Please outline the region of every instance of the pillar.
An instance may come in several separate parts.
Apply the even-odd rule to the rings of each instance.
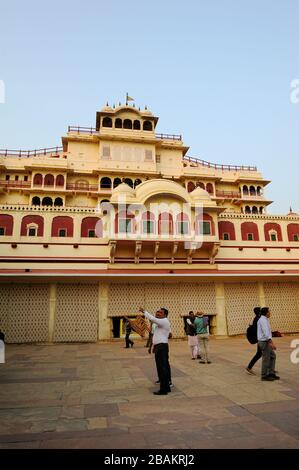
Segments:
[[[98,298],[99,300],[99,307],[98,330],[98,340],[107,340],[111,339],[111,325],[110,318],[108,318],[108,312],[109,290],[109,284],[106,282],[99,282],[99,294]]]
[[[56,284],[50,284],[50,295],[49,304],[50,302],[49,309],[49,314],[48,335],[48,340],[49,342],[53,342],[54,332],[55,318],[56,304],[57,296],[56,298],[56,293],[57,289],[56,288]]]
[[[266,301],[265,297],[264,284],[262,281],[258,281],[258,291],[260,307],[262,307],[266,306]]]
[[[225,337],[228,335],[227,327],[227,323],[225,307],[225,300],[224,283],[222,282],[216,282],[215,284],[216,298],[216,313],[217,311],[214,333],[216,336],[220,336]]]

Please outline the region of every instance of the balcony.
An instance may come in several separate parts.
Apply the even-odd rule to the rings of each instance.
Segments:
[[[9,181],[3,180],[1,180],[0,183],[0,188],[5,189],[17,189],[21,188],[22,189],[26,189],[31,188],[31,181],[13,181],[7,180]]]
[[[57,146],[57,147],[48,148],[31,150],[16,150],[0,149],[0,156],[9,157],[27,158],[39,156],[58,157],[59,157],[61,152],[64,151],[62,147]]]
[[[67,183],[66,186],[66,190],[69,190],[79,192],[99,192],[99,185],[97,184],[85,184],[71,183]]]
[[[182,141],[182,137],[181,135],[171,134],[158,133],[154,135],[157,139],[166,140],[171,140],[176,141],[174,140]]]
[[[72,126],[68,126],[68,133],[72,133],[88,135],[98,134],[100,132],[95,129],[96,128],[90,127]]]
[[[241,198],[241,193],[238,191],[230,191],[220,190],[216,190],[216,196],[217,198],[228,199],[237,199]]]

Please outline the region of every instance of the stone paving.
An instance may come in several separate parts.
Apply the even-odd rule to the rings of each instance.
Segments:
[[[172,372],[174,386],[171,393],[166,396],[156,396],[151,393],[158,388],[153,384],[156,378],[153,354],[149,355],[143,341],[136,341],[133,349],[123,349],[124,343],[119,341],[96,344],[22,345],[6,345],[6,364],[0,364],[0,448],[101,448],[105,449],[164,448],[188,449],[199,448],[299,448],[299,366],[290,362],[290,342],[296,336],[285,336],[275,339],[277,346],[277,368],[282,380],[273,382],[261,382],[259,375],[261,362],[256,365],[257,376],[247,374],[244,367],[255,352],[255,347],[242,338],[214,339],[210,340],[212,364],[202,364],[191,360],[186,340],[172,340],[170,344]]]

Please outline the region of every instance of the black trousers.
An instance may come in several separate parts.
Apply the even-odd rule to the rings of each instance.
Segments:
[[[262,356],[262,352],[259,346],[260,345],[257,345],[257,349],[256,353],[251,360],[248,366],[248,369],[252,369],[255,364]]]
[[[160,384],[160,391],[165,392],[170,391],[171,373],[169,361],[169,347],[167,343],[161,343],[154,346],[155,358],[158,377]]]
[[[127,333],[125,336],[126,348],[129,348],[130,344],[133,345],[134,343],[131,339],[130,341],[129,335],[130,337],[130,333]]]

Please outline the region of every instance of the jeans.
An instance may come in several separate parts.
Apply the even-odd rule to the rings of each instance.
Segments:
[[[270,375],[275,374],[275,370],[276,354],[274,350],[272,348],[268,341],[260,341],[259,340],[258,345],[260,347],[262,354],[262,367],[261,374],[262,378],[266,377]]]
[[[198,334],[199,344],[202,354],[202,359],[206,361],[206,362],[209,361],[209,335],[207,334]]]

